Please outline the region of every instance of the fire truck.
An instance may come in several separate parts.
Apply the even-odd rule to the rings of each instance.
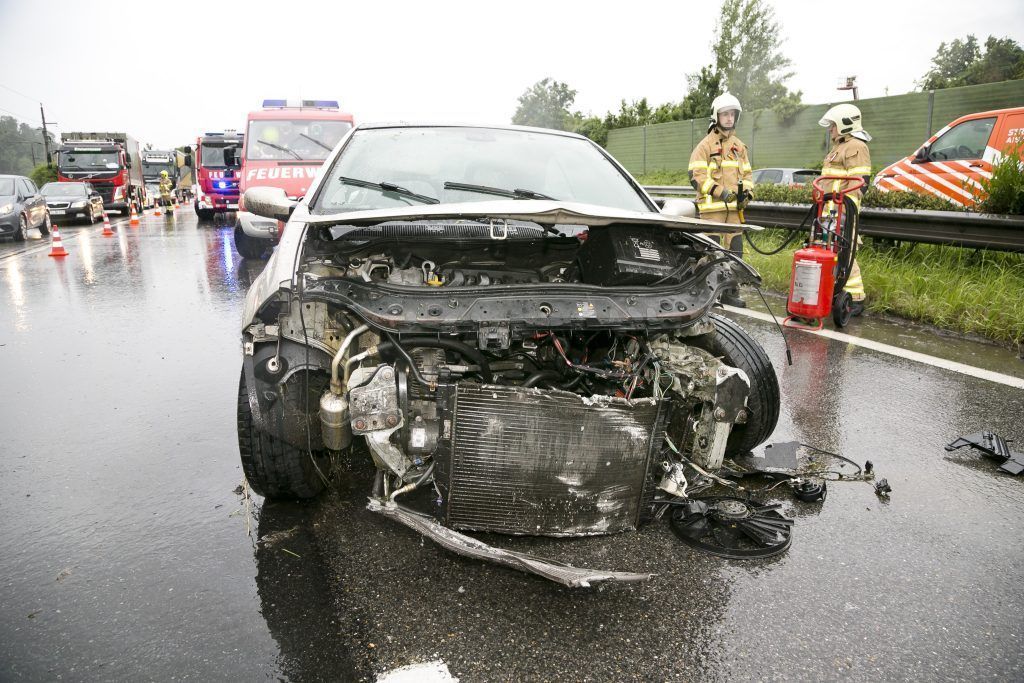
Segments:
[[[145,197],[145,191],[141,158],[138,142],[126,133],[114,132],[68,132],[63,135],[62,143],[58,150],[57,173],[59,182],[76,182],[87,181],[101,195],[105,209],[112,209],[127,214],[131,205],[141,212]]]
[[[354,125],[353,115],[340,111],[338,101],[320,100],[306,100],[290,103],[286,100],[264,100],[262,110],[249,112],[241,162],[240,190],[243,194],[250,187],[264,186],[279,187],[292,199],[301,200],[328,155]],[[278,241],[283,224],[245,212],[244,198],[240,205],[235,230],[235,244],[239,254],[247,258],[260,258]]]
[[[201,220],[213,218],[214,214],[237,210],[239,199],[239,174],[243,136],[232,130],[222,132],[209,132],[197,138],[191,165],[194,171],[193,176],[194,208],[197,215]]]

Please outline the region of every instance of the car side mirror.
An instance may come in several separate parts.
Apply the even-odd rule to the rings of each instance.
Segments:
[[[923,145],[916,153],[913,162],[916,163],[920,163],[929,161],[930,157],[930,150],[928,145]]]
[[[697,218],[697,211],[695,202],[687,199],[669,198],[662,203],[660,213],[672,216]]]
[[[245,209],[256,215],[266,218],[283,221],[287,221],[298,202],[289,199],[283,189],[275,187],[253,187],[245,191],[243,198]]]

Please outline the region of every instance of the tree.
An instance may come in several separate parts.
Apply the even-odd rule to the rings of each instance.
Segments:
[[[923,91],[1012,80],[1024,79],[1024,49],[1011,38],[998,39],[990,35],[986,40],[984,50],[980,47],[976,37],[970,33],[965,39],[955,39],[950,44],[941,43],[932,61],[932,66],[918,85]]]
[[[29,176],[34,183],[40,188],[47,183],[57,181],[57,170],[55,165],[51,166],[42,163],[34,168],[31,172]]]
[[[513,124],[565,130],[573,128],[574,119],[568,110],[575,100],[576,92],[566,84],[546,77],[526,90],[518,99],[519,104],[512,120]]]
[[[45,161],[45,151],[41,129],[22,123],[12,116],[0,116],[0,173],[23,175],[27,175],[38,162]]]
[[[695,119],[709,117],[713,99],[722,92],[722,75],[712,64],[701,68],[699,72],[687,75],[688,92],[680,105],[680,119]]]
[[[771,107],[781,101],[800,99],[802,92],[790,93],[784,83],[794,75],[789,69],[792,62],[781,53],[781,27],[775,18],[774,10],[762,0],[723,0],[712,49],[715,59],[713,74],[704,74],[708,84],[716,74],[722,86],[738,98],[746,111]]]

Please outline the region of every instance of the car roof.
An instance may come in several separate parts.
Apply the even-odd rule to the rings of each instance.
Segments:
[[[499,130],[538,133],[588,140],[586,137],[572,132],[546,128],[501,124],[488,125],[484,124],[420,121],[416,122],[399,121],[391,122],[379,122],[361,123],[354,128],[358,129],[415,128],[470,128],[486,130]]]
[[[0,178],[23,178],[27,179],[27,177],[26,176],[11,174],[0,174]]]

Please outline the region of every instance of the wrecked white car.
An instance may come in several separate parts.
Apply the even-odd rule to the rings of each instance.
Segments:
[[[756,271],[699,233],[723,227],[686,216],[678,201],[660,208],[613,158],[586,138],[556,131],[494,127],[382,125],[356,127],[334,150],[305,198],[297,203],[268,187],[247,191],[244,204],[256,214],[286,222],[281,243],[246,298],[242,330],[244,355],[237,409],[242,467],[253,490],[269,498],[313,498],[328,485],[333,465],[343,458],[370,457],[376,468],[370,507],[424,533],[451,550],[530,571],[569,585],[641,579],[648,575],[579,569],[488,546],[461,532],[477,531],[566,537],[632,531],[652,517],[660,500],[686,500],[687,477],[713,476],[725,458],[748,451],[770,437],[779,416],[777,377],[764,351],[735,323],[711,311],[722,291],[743,283],[758,283]],[[417,488],[434,492],[419,508],[403,505]],[[756,509],[722,505],[721,515],[756,516]]]

